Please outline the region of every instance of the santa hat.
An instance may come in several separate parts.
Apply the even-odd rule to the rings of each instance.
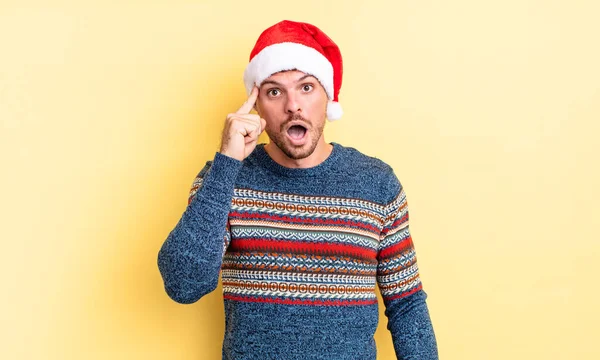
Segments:
[[[264,30],[259,37],[250,55],[250,61],[244,72],[244,83],[248,96],[252,91],[254,85],[260,86],[262,82],[273,74],[282,71],[295,69],[311,75],[318,79],[325,91],[329,99],[327,107],[327,117],[330,121],[340,119],[343,113],[338,100],[338,96],[342,81],[342,60],[339,48],[328,36],[315,26],[307,23],[284,20]]]

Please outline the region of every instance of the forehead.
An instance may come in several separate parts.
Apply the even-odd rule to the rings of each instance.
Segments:
[[[279,83],[293,83],[297,82],[301,79],[303,80],[307,79],[311,79],[316,80],[314,76],[298,70],[285,70],[273,74],[264,80],[262,83],[273,81]]]

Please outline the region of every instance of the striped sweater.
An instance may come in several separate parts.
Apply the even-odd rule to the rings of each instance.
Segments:
[[[334,150],[322,163],[310,168],[288,168],[277,163],[266,152],[262,142],[243,162],[216,152],[213,160],[207,161],[193,182],[185,211],[163,244],[158,254],[158,264],[167,294],[175,301],[184,304],[193,303],[214,290],[221,277],[225,315],[225,332],[222,348],[222,360],[265,359],[282,359],[375,360],[377,352],[374,336],[379,318],[376,286],[382,295],[387,323],[398,359],[438,359],[437,345],[417,265],[414,245],[409,230],[409,216],[405,192],[393,169],[381,160],[361,153],[354,148],[331,142]]]

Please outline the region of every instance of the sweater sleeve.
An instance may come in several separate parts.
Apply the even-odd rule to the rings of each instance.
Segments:
[[[213,161],[207,161],[194,180],[189,193],[187,206],[177,224],[170,232],[158,253],[158,267],[164,282],[165,291],[174,301],[184,304],[194,303],[202,297],[216,289],[224,255],[230,240],[230,235],[228,219],[236,177],[242,165],[241,161],[216,152]]]
[[[392,181],[394,198],[385,206],[385,217],[380,239],[378,252],[377,281],[386,308],[385,314],[388,319],[387,328],[391,333],[397,359],[438,360],[437,344],[426,301],[427,295],[423,289],[419,274],[414,246],[409,229],[409,213],[404,189],[394,173]]]

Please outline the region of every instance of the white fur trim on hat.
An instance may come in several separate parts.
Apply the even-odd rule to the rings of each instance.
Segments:
[[[311,47],[297,43],[289,42],[284,42],[267,46],[251,59],[244,72],[244,83],[248,95],[251,93],[254,85],[260,86],[262,82],[273,74],[282,71],[295,69],[311,75],[318,79],[324,88],[329,99],[332,100],[334,92],[333,79],[333,67],[327,58],[315,49]],[[339,112],[335,110],[335,115]]]
[[[327,119],[331,121],[334,120],[340,119],[342,117],[343,113],[341,106],[338,102],[333,101],[329,100],[327,107]]]

